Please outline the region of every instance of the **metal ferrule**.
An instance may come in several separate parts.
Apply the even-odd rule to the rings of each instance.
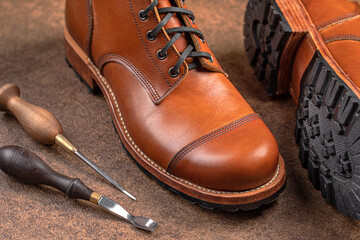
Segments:
[[[70,141],[65,138],[62,134],[58,134],[55,138],[55,143],[64,149],[72,153],[74,153],[78,150],[75,148],[76,147],[72,145]]]

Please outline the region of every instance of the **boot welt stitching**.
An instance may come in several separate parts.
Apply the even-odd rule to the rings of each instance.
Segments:
[[[132,145],[140,155],[144,157],[147,161],[159,170],[171,177],[179,181],[203,191],[213,193],[215,194],[228,195],[243,194],[252,192],[257,191],[266,187],[276,180],[280,172],[280,165],[278,164],[276,173],[273,178],[263,185],[259,186],[259,187],[243,191],[233,192],[216,191],[206,188],[197,185],[183,179],[177,177],[171,174],[164,169],[144,154],[135,143],[131,137],[127,129],[123,118],[118,105],[117,101],[113,92],[105,77],[103,77],[97,68],[93,63],[89,57],[88,59],[87,59],[90,65],[96,73],[99,78],[105,86],[109,92],[115,105],[117,114],[120,118],[121,123],[125,133],[128,139]]]

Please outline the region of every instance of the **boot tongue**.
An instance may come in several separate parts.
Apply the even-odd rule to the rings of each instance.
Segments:
[[[182,52],[188,47],[189,43],[185,33],[183,33],[179,39],[174,43],[174,45],[179,52]],[[184,26],[181,21],[178,17],[177,14],[174,14],[172,18],[169,21],[164,27],[166,29]],[[174,6],[177,7],[174,3],[173,5],[170,0],[159,0],[158,3],[159,1],[157,8],[174,7]],[[193,58],[187,58],[186,61],[188,64],[193,62]],[[167,14],[160,14],[160,18],[163,19],[166,15]],[[172,34],[171,33],[170,38],[174,35]],[[191,39],[190,36],[189,39]]]

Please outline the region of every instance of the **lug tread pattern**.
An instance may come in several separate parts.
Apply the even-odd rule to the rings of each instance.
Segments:
[[[335,205],[339,211],[347,215],[356,219],[360,219],[360,107],[359,109],[360,100],[350,88],[346,85],[325,60],[317,51],[306,70],[302,79],[302,88],[296,118],[295,138],[300,147],[299,153],[299,157],[303,167],[308,169],[308,177],[315,188],[320,190],[323,197],[327,202]]]
[[[244,43],[247,56],[254,70],[256,77],[263,82],[269,95],[276,95],[277,87],[277,80],[281,54],[292,32],[288,23],[274,0],[250,0],[248,3],[245,15],[244,33],[245,37]]]

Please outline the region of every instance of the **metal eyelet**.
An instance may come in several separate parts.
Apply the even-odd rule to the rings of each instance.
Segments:
[[[214,63],[212,62],[214,61],[212,55],[210,59],[208,59],[210,63]]]
[[[143,14],[144,10],[140,10],[138,15],[139,15],[140,20],[144,21],[148,19],[148,15],[143,16]]]
[[[169,75],[173,78],[177,77],[179,75],[180,71],[178,69],[177,71],[174,75],[173,70],[175,68],[171,67],[169,70]]]
[[[162,57],[161,52],[162,54],[161,48],[157,53],[157,55],[158,59],[163,60],[167,57],[167,52],[165,52],[165,53]]]
[[[152,30],[149,30],[146,35],[148,40],[150,41],[154,41],[156,38],[156,36],[153,37],[151,36]]]

